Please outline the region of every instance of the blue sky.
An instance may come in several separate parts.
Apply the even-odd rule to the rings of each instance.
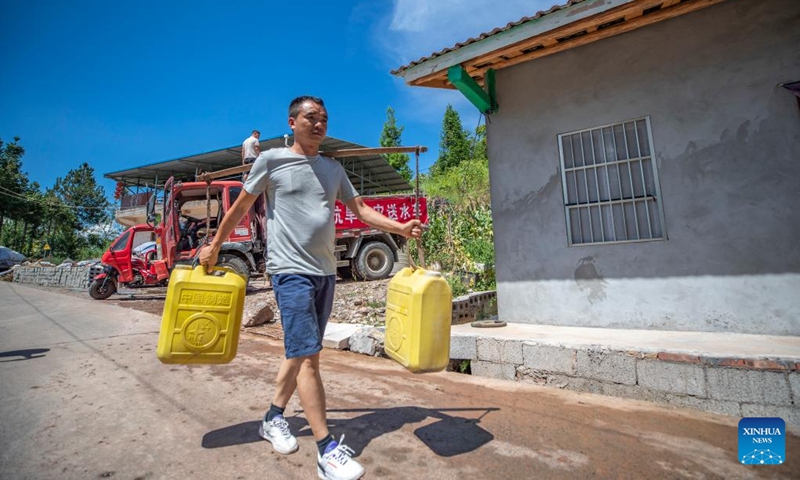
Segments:
[[[421,156],[421,169],[427,168],[437,157],[441,120],[448,102],[460,111],[465,128],[475,128],[479,113],[457,92],[407,86],[388,71],[559,2],[552,0],[434,0],[246,2],[182,1],[99,2],[78,0],[67,2],[31,0],[26,2],[4,2],[0,25],[0,44],[3,54],[0,78],[0,137],[6,142],[19,135],[26,152],[23,163],[31,178],[46,187],[86,160],[99,174],[240,144],[253,128],[261,130],[263,139],[290,133],[286,122],[288,101],[306,93],[324,98],[330,114],[329,135],[369,146],[377,146],[389,104],[404,130],[403,141],[406,145],[427,145],[431,150]],[[113,182],[101,181],[109,196],[113,191]]]

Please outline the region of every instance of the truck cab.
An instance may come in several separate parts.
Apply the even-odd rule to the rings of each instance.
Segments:
[[[165,183],[161,223],[157,229],[161,241],[159,255],[170,270],[177,264],[190,264],[196,256],[198,248],[205,244],[208,237],[214,235],[224,216],[242,192],[243,185],[240,181],[176,182],[171,178]],[[339,277],[372,280],[386,278],[391,274],[406,242],[405,238],[375,229],[361,222],[341,202],[337,201],[334,216],[336,243],[334,247]],[[266,269],[266,220],[263,205],[257,202],[235,227],[233,232],[221,248],[218,265],[229,267],[246,278],[265,275]],[[418,217],[425,224],[428,219],[425,198],[411,195],[363,196],[366,204],[387,216],[402,222]],[[148,208],[148,214],[155,222],[155,195]]]
[[[161,236],[161,256],[171,270],[177,264],[189,264],[196,257],[198,249],[204,244],[209,236],[213,236],[225,215],[241,193],[243,188],[242,183],[237,181],[214,181],[207,185],[205,182],[177,182],[172,177],[165,183],[163,206],[160,228]],[[252,276],[262,275],[265,271],[265,262],[264,258],[265,242],[262,219],[251,209],[236,226],[221,250],[218,265],[227,266],[248,279]]]

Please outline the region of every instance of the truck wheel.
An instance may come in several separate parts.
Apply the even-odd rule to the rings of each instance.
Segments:
[[[344,267],[349,269],[352,279],[356,281],[363,281],[367,280],[365,276],[358,268],[358,262],[359,258],[357,256],[351,259],[351,267]]]
[[[92,298],[98,300],[104,300],[108,298],[116,292],[116,284],[113,280],[109,280],[103,288],[103,280],[94,280],[90,286],[89,294]]]
[[[356,278],[368,280],[375,280],[387,278],[393,269],[394,265],[394,254],[389,246],[381,242],[369,242],[361,248],[357,256],[355,264],[356,268],[354,274]]]
[[[351,266],[346,266],[348,267],[338,267],[337,272],[342,279],[348,280],[354,278],[354,273]]]
[[[218,260],[216,266],[221,267],[226,267],[231,269],[245,279],[246,283],[249,283],[250,277],[250,270],[246,262],[237,256],[230,254],[223,254],[218,257]]]

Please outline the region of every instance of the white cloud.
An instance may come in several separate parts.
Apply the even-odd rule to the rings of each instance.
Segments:
[[[395,68],[466,40],[518,20],[525,16],[533,16],[537,11],[548,9],[555,4],[562,3],[557,0],[446,0],[395,0],[388,31],[381,34],[382,43]]]
[[[387,69],[392,70],[468,39],[528,16],[534,15],[537,11],[548,9],[559,0],[394,0],[392,9],[373,25],[372,35],[379,54],[385,63]],[[396,84],[400,101],[396,107],[399,113],[404,110],[413,111],[421,118],[428,118],[437,123],[441,121],[446,105],[451,104],[463,114],[474,110],[467,100],[456,92],[443,91],[438,89],[408,87],[399,80]],[[356,7],[354,14],[360,10]]]
[[[393,0],[393,7],[380,13],[374,10],[369,11],[378,14],[378,18],[372,17],[371,34],[374,46],[386,70],[393,70],[426,56],[507,24],[548,9],[554,5],[566,3],[564,0]],[[463,126],[469,130],[475,129],[479,116],[478,111],[458,91],[406,86],[401,79],[397,78],[395,84],[397,92],[392,104],[396,110],[398,119],[414,119],[409,128],[419,127],[416,138],[432,147],[437,144],[438,130],[447,104],[451,104],[461,115]],[[352,15],[358,18],[362,17],[364,8],[355,7]]]
[[[396,86],[401,93],[403,102],[395,108],[398,118],[413,118],[422,123],[440,124],[447,105],[451,105],[460,112],[467,111],[474,111],[477,116],[477,111],[466,98],[456,90],[450,90],[410,87],[404,84],[401,79],[397,79]]]

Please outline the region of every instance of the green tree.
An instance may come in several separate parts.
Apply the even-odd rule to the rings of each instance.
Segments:
[[[76,217],[74,208],[70,208],[63,203],[54,186],[47,189],[41,194],[43,215],[43,224],[40,234],[39,247],[43,247],[46,242],[51,246],[51,254],[55,257],[75,257],[80,246],[77,232],[80,228]],[[38,249],[34,248],[32,253],[39,255],[45,253]]]
[[[472,158],[478,160],[488,160],[488,153],[486,137],[486,124],[477,127],[473,136],[472,137]]]
[[[490,193],[488,163],[486,159],[475,158],[466,160],[460,164],[445,171],[426,176],[421,176],[422,189],[428,197],[443,199],[458,209],[490,204]]]
[[[26,202],[26,207],[25,211],[17,221],[22,223],[22,233],[15,245],[18,250],[27,256],[34,255],[34,245],[35,239],[39,237],[42,226],[45,220],[44,214],[45,210],[44,199],[38,182],[32,182],[27,187],[25,192]]]
[[[30,182],[27,174],[22,169],[22,157],[25,151],[19,143],[18,137],[12,143],[4,144],[0,139],[0,244],[5,244],[27,256],[41,256],[44,243],[50,243],[53,257],[65,257],[78,258],[105,246],[109,239],[110,204],[106,198],[103,188],[96,183],[94,169],[84,162],[78,169],[70,170],[64,178],[58,178],[53,188],[42,191],[38,182]]]
[[[103,187],[97,184],[94,169],[85,162],[77,168],[70,170],[65,177],[58,177],[52,190],[45,195],[56,198],[58,202],[50,204],[48,224],[47,230],[54,256],[60,255],[76,259],[92,254],[105,244],[106,239],[96,233],[101,225],[108,221],[110,203],[107,199]]]
[[[449,105],[442,125],[440,156],[428,175],[420,175],[422,188],[428,200],[429,228],[422,240],[428,261],[440,265],[454,292],[465,292],[470,289],[479,290],[494,289],[496,284],[493,267],[494,261],[493,225],[491,211],[488,162],[485,126],[479,126],[473,134],[464,130],[457,112]]]
[[[434,174],[444,172],[456,166],[472,157],[471,146],[467,133],[464,129],[458,112],[450,105],[448,105],[445,112],[442,125],[442,129],[439,148],[439,156],[432,169]]]
[[[26,210],[27,205],[24,197],[27,192],[29,180],[26,173],[22,171],[22,158],[25,149],[19,144],[19,137],[15,137],[13,142],[6,144],[0,138],[0,238],[2,238],[5,224],[7,219],[16,220],[20,218]]]
[[[397,147],[402,146],[402,134],[404,127],[397,127],[394,110],[390,105],[387,109],[387,120],[384,124],[380,139],[380,143],[381,147]],[[387,161],[405,180],[410,182],[412,178],[412,172],[409,166],[409,155],[402,153],[396,153],[394,154],[388,154],[384,155]]]
[[[97,184],[94,174],[94,168],[85,162],[76,169],[70,170],[64,178],[58,177],[55,183],[54,191],[64,205],[73,209],[77,229],[85,230],[107,220],[109,203],[106,197],[103,187]]]

